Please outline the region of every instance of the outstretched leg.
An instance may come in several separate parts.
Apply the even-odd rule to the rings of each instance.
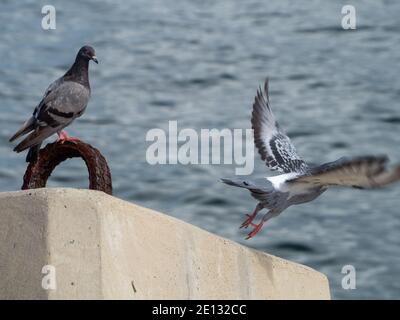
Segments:
[[[280,211],[278,211],[270,210],[269,212],[264,215],[260,223],[258,224],[252,224],[254,227],[254,229],[250,232],[246,238],[246,240],[247,240],[255,236],[262,228],[265,222],[272,218],[280,213]]]
[[[241,228],[247,228],[252,222],[256,217],[259,211],[261,211],[263,209],[263,205],[260,203],[259,202],[254,211],[251,215],[247,214],[246,215],[248,218],[244,221],[240,227]]]
[[[63,142],[68,141],[74,143],[81,141],[80,140],[80,139],[74,137],[70,137],[67,133],[66,131],[62,130],[58,132],[57,131],[58,137],[57,142],[65,143]]]

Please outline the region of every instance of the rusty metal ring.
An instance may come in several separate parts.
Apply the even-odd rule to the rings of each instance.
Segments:
[[[47,187],[46,186],[47,181],[57,165],[70,158],[81,157],[84,161],[88,169],[89,177],[89,189],[95,190],[99,190],[111,195],[112,193],[112,183],[110,170],[105,159],[98,150],[90,145],[80,141],[74,142],[66,141],[62,143],[58,142],[50,143],[44,148],[40,150],[38,158],[36,161],[29,164],[24,176],[22,190]]]

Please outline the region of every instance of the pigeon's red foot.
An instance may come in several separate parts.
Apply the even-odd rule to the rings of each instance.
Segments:
[[[74,143],[79,142],[80,140],[79,138],[71,137],[68,135],[66,131],[62,130],[59,134],[58,132],[58,137],[57,142],[61,142],[61,144],[62,144],[67,141]]]
[[[262,229],[264,223],[263,221],[259,223],[260,224],[255,225],[254,229],[250,232],[246,238],[246,240],[247,240],[253,237]]]
[[[252,222],[255,218],[257,214],[257,212],[254,212],[254,213],[250,215],[251,214],[245,214],[248,218],[241,224],[240,228],[246,228],[250,225],[255,226]]]

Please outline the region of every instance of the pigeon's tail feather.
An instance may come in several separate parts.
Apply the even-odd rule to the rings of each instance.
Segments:
[[[39,144],[44,140],[56,132],[57,132],[58,128],[55,128],[48,126],[44,127],[40,127],[30,134],[20,143],[14,148],[14,151],[18,153],[27,149],[31,147],[35,146]]]
[[[40,143],[36,145],[31,147],[30,148],[27,154],[26,158],[26,162],[30,163],[34,162],[38,158],[38,154],[41,147],[41,143]]]
[[[237,179],[232,180],[232,179],[221,178],[221,181],[226,184],[233,186],[245,188],[248,188],[246,184],[245,185],[245,181]]]
[[[221,179],[222,182],[228,184],[228,185],[236,187],[249,189],[250,186],[248,182],[244,180],[236,179]]]
[[[35,117],[32,116],[31,118],[24,123],[21,127],[9,140],[9,142],[13,142],[14,140],[27,133],[35,129],[36,121]]]
[[[257,190],[267,192],[274,190],[274,188],[271,182],[270,182],[266,179],[243,180],[240,179],[221,179],[222,182],[226,184],[239,187],[244,188],[251,190]]]

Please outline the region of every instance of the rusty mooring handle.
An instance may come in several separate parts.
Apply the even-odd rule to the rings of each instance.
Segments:
[[[112,183],[110,170],[105,159],[97,149],[81,141],[75,142],[66,141],[63,143],[57,142],[49,144],[39,152],[38,160],[29,164],[25,173],[22,189],[32,189],[45,187],[48,179],[57,165],[69,158],[79,157],[83,159],[86,164],[89,174],[89,189],[102,191],[111,195],[112,193]]]

